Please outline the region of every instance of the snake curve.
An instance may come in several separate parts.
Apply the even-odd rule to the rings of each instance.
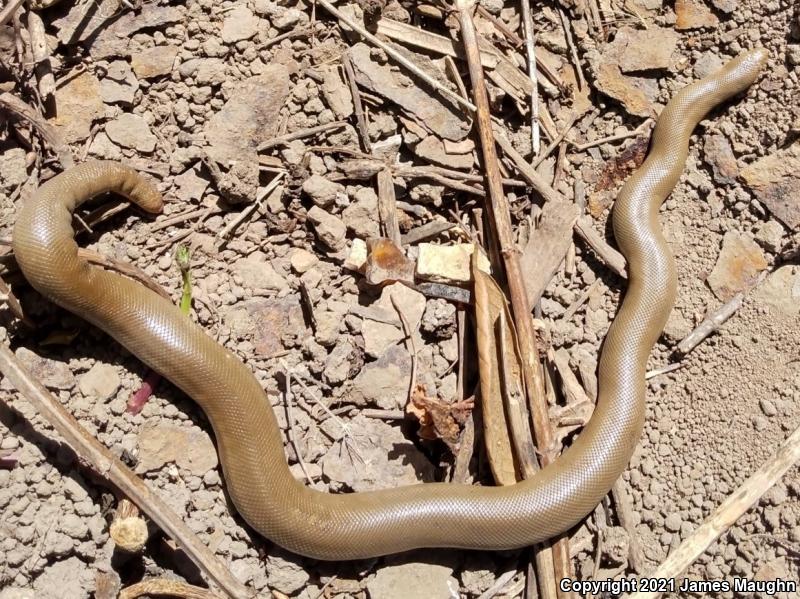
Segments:
[[[523,547],[551,538],[574,526],[594,508],[626,468],[645,423],[645,364],[672,308],[676,291],[675,264],[658,224],[658,209],[682,173],[692,130],[713,107],[743,91],[756,79],[768,55],[758,48],[733,59],[718,72],[678,91],[658,117],[647,159],[623,187],[613,209],[613,224],[616,240],[628,262],[629,280],[624,299],[605,339],[599,363],[599,395],[593,417],[569,449],[535,477],[504,487],[428,483],[353,494],[330,494],[310,489],[292,476],[287,464],[281,435],[267,396],[250,369],[166,300],[132,280],[89,264],[78,256],[70,215],[81,203],[103,192],[117,193],[152,213],[161,209],[161,197],[153,185],[130,168],[115,162],[89,161],[65,171],[42,185],[21,207],[13,232],[13,248],[20,268],[31,285],[45,297],[100,328],[197,402],[213,426],[228,492],[241,516],[259,533],[294,553],[325,560],[368,558],[423,547],[499,550]]]

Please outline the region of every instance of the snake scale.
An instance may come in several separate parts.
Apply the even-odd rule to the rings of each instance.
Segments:
[[[605,340],[599,363],[599,395],[593,417],[569,449],[535,477],[507,487],[495,487],[432,483],[350,494],[328,494],[311,489],[291,476],[278,426],[266,394],[249,368],[166,300],[132,280],[79,259],[70,215],[80,204],[99,194],[113,191],[152,213],[161,209],[161,197],[153,185],[130,168],[114,162],[88,161],[49,180],[21,207],[13,233],[13,248],[20,267],[30,284],[44,296],[100,328],[197,402],[213,426],[227,489],[239,513],[259,533],[291,551],[318,559],[337,560],[372,557],[426,546],[497,550],[527,546],[558,535],[578,523],[604,496],[627,465],[643,428],[645,408],[645,364],[673,306],[676,289],[674,262],[658,224],[659,207],[675,185],[684,167],[691,131],[712,108],[750,87],[766,61],[766,51],[757,48],[731,60],[720,71],[678,91],[658,117],[647,159],[623,187],[613,209],[614,237],[628,262],[628,289]]]

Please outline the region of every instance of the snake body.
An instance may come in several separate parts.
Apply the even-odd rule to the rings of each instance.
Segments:
[[[148,211],[159,211],[162,201],[156,189],[132,169],[114,162],[90,161],[50,179],[21,207],[13,234],[13,246],[19,265],[30,284],[46,297],[105,331],[150,367],[163,375],[199,404],[212,425],[229,494],[242,517],[259,533],[293,552],[320,559],[337,560],[372,557],[422,547],[446,547],[493,550],[518,548],[546,540],[571,528],[597,505],[626,467],[644,425],[645,363],[674,303],[676,280],[673,261],[658,224],[658,209],[679,178],[687,156],[689,138],[696,125],[713,107],[748,88],[766,61],[766,51],[754,49],[729,62],[719,72],[680,90],[659,116],[646,162],[624,185],[613,211],[615,238],[628,261],[628,287],[623,302],[607,334],[599,363],[599,395],[594,415],[572,446],[535,477],[504,488],[433,483],[351,494],[326,494],[309,488],[294,478],[287,465],[281,434],[267,396],[251,370],[170,303],[134,281],[79,259],[70,217],[74,209],[89,198],[105,192],[118,193]]]

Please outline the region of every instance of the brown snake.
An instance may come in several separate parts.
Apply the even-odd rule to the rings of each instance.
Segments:
[[[599,395],[594,415],[572,446],[535,477],[504,488],[433,483],[352,494],[327,494],[310,489],[293,477],[287,464],[281,435],[267,396],[250,369],[165,299],[131,280],[79,259],[70,217],[74,209],[88,199],[105,192],[118,193],[148,211],[159,211],[162,199],[154,187],[132,169],[113,162],[88,161],[49,180],[22,206],[13,233],[13,247],[20,267],[31,285],[46,297],[102,329],[153,369],[157,370],[199,404],[212,424],[229,493],[241,516],[260,533],[293,552],[321,559],[338,560],[370,557],[424,547],[450,547],[497,550],[527,546],[555,536],[572,527],[597,505],[626,467],[644,425],[645,364],[673,306],[676,282],[673,260],[658,224],[658,209],[679,178],[687,156],[690,135],[697,124],[712,108],[749,87],[766,61],[766,51],[754,49],[727,63],[719,72],[680,90],[661,113],[654,131],[650,153],[641,168],[626,182],[614,206],[613,221],[616,240],[628,261],[629,281],[624,300],[607,334],[599,363]]]

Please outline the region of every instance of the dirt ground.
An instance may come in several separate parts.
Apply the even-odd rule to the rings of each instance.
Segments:
[[[286,437],[286,455],[296,475],[321,490],[351,492],[438,479],[492,483],[479,432],[471,464],[463,432],[477,380],[470,305],[440,297],[464,297],[464,255],[440,254],[484,235],[478,138],[464,114],[310,0],[157,0],[132,7],[118,0],[64,1],[37,11],[45,26],[46,57],[31,56],[32,24],[23,10],[0,31],[0,86],[47,118],[78,162],[90,158],[120,160],[152,176],[167,199],[163,213],[153,218],[129,209],[98,221],[78,241],[110,259],[131,263],[180,302],[182,282],[173,254],[180,243],[191,251],[192,317],[249,365],[268,392]],[[570,537],[576,576],[584,581],[651,572],[800,425],[800,8],[790,0],[566,0],[533,4],[537,51],[552,79],[540,69],[542,155],[553,140],[546,131],[566,132],[543,161],[532,155],[528,96],[515,83],[526,76],[518,4],[486,0],[476,18],[480,35],[504,57],[487,68],[492,111],[518,150],[612,247],[608,216],[618,187],[643,158],[652,120],[673,93],[747,48],[764,47],[771,53],[763,76],[746,94],[715,111],[694,133],[684,174],[662,210],[662,224],[679,269],[677,305],[651,357],[645,432],[619,487],[629,521],[623,526],[619,496],[604,502]],[[240,580],[265,597],[361,597],[375,599],[526,596],[528,553],[428,550],[357,562],[325,563],[298,557],[262,539],[237,516],[226,495],[208,423],[199,408],[164,381],[138,415],[127,404],[149,373],[137,359],[96,329],[41,299],[5,259],[6,276],[32,325],[21,324],[10,301],[2,312],[2,339],[88,431],[146,480]],[[121,553],[108,531],[117,501],[5,379],[0,392],[0,599],[115,597],[118,589],[153,576],[206,584],[197,570],[157,529],[140,555]],[[626,283],[567,225],[563,251],[537,245],[537,231],[550,218],[542,197],[504,160],[513,220],[530,269],[540,274],[544,255],[558,254],[536,309],[546,362],[557,372],[557,404],[550,407],[559,437],[573,439],[574,424],[562,419],[570,378],[588,400],[595,399],[597,355]],[[800,580],[800,473],[795,466],[693,564],[686,576],[699,579]],[[341,9],[402,49],[418,66],[452,88],[448,61],[470,88],[466,66],[423,32],[457,36],[456,20],[432,4],[365,0]],[[16,116],[0,127],[0,231],[6,254],[16,211],[41,182],[63,169],[63,155]],[[445,287],[380,282],[403,275],[364,272],[364,241],[386,233],[386,193],[375,182],[387,168],[394,177],[394,220],[417,283],[440,282]],[[434,441],[420,439],[418,422],[407,413],[411,376],[448,416],[449,433],[434,426]],[[684,356],[676,347],[707,315],[737,297],[742,304],[724,325]],[[363,102],[366,128],[359,130],[356,99]],[[713,597],[768,596],[730,591]],[[418,169],[439,166],[438,179]],[[453,452],[471,466],[461,472]],[[503,59],[517,72],[503,75]]]

